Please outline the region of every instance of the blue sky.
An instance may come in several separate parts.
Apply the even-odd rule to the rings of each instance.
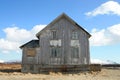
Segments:
[[[120,14],[120,0],[75,0],[77,1],[69,0],[0,0],[0,61],[19,60],[21,60],[22,54],[21,55],[21,50],[19,48],[20,45],[35,38],[35,34],[43,28],[63,12],[67,14],[69,16],[90,33],[93,35],[90,39],[90,47],[91,59],[95,59],[104,61],[108,60],[120,63]]]

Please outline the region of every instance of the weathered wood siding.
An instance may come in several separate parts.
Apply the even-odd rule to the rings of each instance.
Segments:
[[[23,52],[22,57],[22,72],[28,72],[37,73],[44,68],[49,67],[55,68],[56,66],[63,67],[63,68],[67,66],[68,67],[73,66],[74,68],[74,64],[76,66],[85,65],[89,65],[90,61],[89,45],[89,41],[88,40],[90,36],[88,33],[81,28],[74,22],[72,20],[68,19],[63,15],[63,17],[59,18],[51,23],[45,28],[40,33],[37,37],[39,38],[39,42],[38,40],[33,40],[27,43],[22,46],[21,47]],[[58,47],[61,54],[60,55],[56,57],[52,57],[51,54],[51,52],[54,47],[54,46]],[[78,36],[77,39],[73,39],[72,36],[73,32],[77,32]],[[74,57],[73,57],[75,53],[72,52],[74,52],[73,48],[77,48],[76,47],[78,48],[75,50],[79,51],[78,55]],[[56,36],[57,36],[54,40],[53,38],[52,31],[56,31]],[[32,48],[34,51],[28,52],[29,48]],[[30,52],[29,53],[29,54],[26,53]],[[34,54],[35,51],[35,55]]]
[[[23,51],[22,60],[22,64],[38,64],[39,62],[40,57],[39,59],[40,56],[40,48],[34,48],[35,52],[35,56],[28,56],[27,54],[28,48],[24,48]]]
[[[39,64],[67,64],[71,65],[75,64],[73,65],[85,64],[89,64],[90,55],[89,54],[89,45],[88,38],[89,38],[87,34],[81,29],[77,27],[79,26],[75,25],[74,25],[69,21],[65,18],[63,18],[59,20],[55,23],[50,25],[51,26],[47,28],[44,30],[45,31],[41,33],[39,37],[40,48],[39,61],[40,61]],[[50,55],[50,50],[52,38],[51,32],[52,30],[56,30],[57,32],[57,40],[61,40],[61,46],[60,44],[62,56],[59,58],[51,58]],[[77,58],[72,58],[71,53],[72,55],[71,50],[72,45],[71,47],[71,45],[73,41],[71,37],[72,36],[72,32],[74,31],[78,32],[78,41],[74,41],[73,45],[73,47],[75,43],[80,45],[75,45],[79,47],[79,57]]]
[[[34,48],[36,54],[34,55],[36,56],[28,56],[27,54],[28,48],[26,46],[24,49],[23,47],[23,51],[22,54],[23,52],[22,57],[22,72],[38,72],[38,66],[39,68],[38,64],[42,61],[40,61],[40,48]],[[33,68],[33,70],[30,69],[31,65]]]

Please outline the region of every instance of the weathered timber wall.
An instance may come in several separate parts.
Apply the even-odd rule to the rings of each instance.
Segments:
[[[89,53],[89,46],[88,37],[86,33],[86,31],[85,33],[82,29],[80,30],[81,29],[77,27],[79,26],[74,25],[66,19],[64,18],[60,20],[59,20],[55,23],[50,25],[50,27],[49,27],[41,33],[39,37],[40,41],[40,49],[41,47],[40,54],[41,52],[40,58],[41,64],[55,64],[53,63],[58,64],[89,64],[90,57],[88,56],[90,56]],[[50,41],[52,41],[51,34],[51,30],[56,30],[57,32],[57,39],[60,40],[61,40],[61,50],[62,56],[59,58],[54,58],[54,59],[50,57]],[[79,36],[77,43],[79,45],[75,45],[79,47],[79,58],[75,58],[73,59],[71,55],[72,54],[71,51],[71,44],[72,38],[71,40],[71,35],[73,31],[77,31],[78,33],[78,38]]]
[[[30,46],[26,47],[23,48],[22,63],[22,72],[31,72],[35,73],[39,72],[40,69],[41,71],[44,66],[48,66],[55,65],[50,68],[56,68],[57,65],[65,65],[69,66],[80,65],[88,65],[90,62],[89,45],[88,37],[89,39],[89,37],[87,33],[81,29],[80,30],[79,26],[78,26],[67,19],[66,18],[62,18],[51,24],[47,26],[47,28],[43,29],[45,30],[41,32],[39,36],[39,46],[33,48],[35,51],[35,56],[27,56],[27,51],[29,47]],[[55,58],[51,57],[50,50],[51,46],[59,46],[61,49],[61,55],[58,59],[57,57]],[[73,58],[72,54],[71,47],[75,47],[76,45],[79,49],[79,54],[77,58]],[[78,39],[76,40],[71,39],[73,31],[77,32],[78,34]],[[57,39],[55,40],[52,39],[52,36],[51,31],[54,30],[57,32]],[[31,47],[29,48],[32,48],[32,45],[30,45]],[[32,44],[34,44],[33,42]]]

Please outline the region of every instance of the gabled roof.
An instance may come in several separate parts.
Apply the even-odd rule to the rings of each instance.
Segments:
[[[32,48],[39,47],[39,40],[32,40],[26,43],[19,47],[22,49],[24,47]]]
[[[45,29],[49,27],[53,24],[57,22],[59,20],[64,17],[65,18],[70,21],[73,25],[75,25],[81,29],[88,34],[89,38],[91,36],[87,31],[78,24],[68,16],[64,13],[63,13],[54,20],[50,23],[44,28],[36,34],[36,37],[40,37],[39,36]]]

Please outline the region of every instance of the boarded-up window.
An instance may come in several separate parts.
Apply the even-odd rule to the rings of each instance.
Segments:
[[[75,31],[73,31],[72,34],[72,39],[78,39],[78,33]]]
[[[34,48],[28,48],[27,51],[27,56],[29,57],[33,57],[37,54],[36,53]]]
[[[71,47],[71,51],[72,55],[71,54],[72,58],[78,58],[79,56],[79,47]]]
[[[57,34],[56,30],[52,30],[51,32],[53,41],[54,40],[57,39]]]
[[[56,58],[57,56],[57,58],[61,56],[61,50],[60,49],[62,48],[58,47],[51,47],[51,56],[52,58]]]

